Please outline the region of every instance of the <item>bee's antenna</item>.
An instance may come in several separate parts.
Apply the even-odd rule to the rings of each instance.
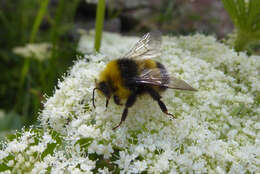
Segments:
[[[94,101],[95,97],[95,90],[98,89],[97,87],[93,89],[93,93],[92,98],[93,107],[96,108]]]

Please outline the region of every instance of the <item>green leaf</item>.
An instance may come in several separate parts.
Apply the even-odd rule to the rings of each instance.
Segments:
[[[249,1],[241,0],[222,0],[225,9],[226,9],[230,16],[236,28],[236,38],[234,48],[238,51],[246,50],[246,49],[250,50],[249,46],[250,46],[255,43],[257,43],[260,39],[260,35],[259,37],[258,33],[260,30],[260,1],[258,0],[247,0]]]
[[[56,149],[57,143],[50,143],[52,144],[48,144],[46,149],[45,149],[41,155],[41,158],[43,161],[44,157],[45,157],[50,154],[51,156],[53,154],[55,147]]]
[[[13,168],[8,167],[6,164],[2,163],[1,165],[0,163],[0,172],[3,172],[7,170],[11,170]]]
[[[18,129],[22,128],[23,124],[23,122],[20,115],[19,115],[14,111],[12,111],[8,113],[7,114],[0,118],[0,131],[5,131],[14,129]]]
[[[80,148],[82,148],[86,150],[87,150],[88,146],[92,143],[93,139],[94,138],[88,137],[89,138],[84,138],[80,139],[75,143],[80,145]]]

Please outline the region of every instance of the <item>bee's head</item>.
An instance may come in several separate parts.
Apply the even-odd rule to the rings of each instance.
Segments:
[[[106,107],[107,107],[109,99],[110,99],[111,95],[111,91],[109,86],[107,82],[103,81],[97,82],[95,79],[96,86],[93,90],[93,95],[92,102],[94,107],[95,107],[94,100],[95,95],[95,91],[96,89],[103,94],[106,98]]]

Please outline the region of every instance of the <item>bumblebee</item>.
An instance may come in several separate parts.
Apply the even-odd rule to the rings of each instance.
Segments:
[[[161,97],[160,93],[164,91],[168,88],[175,89],[193,91],[197,91],[184,81],[176,78],[168,73],[164,65],[159,62],[152,60],[154,58],[160,56],[161,37],[161,33],[158,31],[154,31],[146,34],[141,38],[127,54],[120,58],[110,61],[106,66],[104,70],[100,73],[99,78],[96,82],[96,86],[93,90],[93,95],[92,102],[95,109],[94,96],[95,98],[95,90],[100,91],[106,98],[106,108],[108,105],[109,101],[112,96],[116,105],[123,105],[120,100],[126,100],[120,123],[112,129],[118,128],[126,119],[128,113],[128,109],[134,104],[138,96],[144,94],[149,94],[158,104],[161,110],[166,114],[175,118],[172,114],[168,113],[166,105],[161,101]]]

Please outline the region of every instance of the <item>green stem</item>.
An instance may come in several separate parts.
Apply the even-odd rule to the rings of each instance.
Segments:
[[[26,76],[29,69],[30,63],[30,58],[26,58],[26,59],[23,66],[21,73],[20,84],[20,88],[22,88],[24,83],[24,80]]]
[[[38,32],[39,28],[40,25],[44,15],[47,8],[47,7],[49,0],[43,0],[42,2],[36,18],[34,22],[34,23],[31,33],[29,41],[31,43],[33,43],[35,39],[36,33]],[[24,81],[27,74],[29,70],[30,64],[30,60],[31,59],[27,58],[24,63],[21,74],[20,87],[21,89],[24,84]]]
[[[105,0],[99,0],[98,3],[97,11],[96,15],[96,19],[95,36],[95,49],[98,53],[99,52],[101,44],[102,34],[104,20],[105,10]]]
[[[47,8],[49,1],[50,0],[43,0],[41,3],[40,8],[37,15],[35,20],[33,26],[30,36],[29,42],[32,42],[30,43],[34,42],[35,38],[36,35],[39,29],[39,27],[42,21],[44,15],[47,9]]]
[[[64,11],[65,2],[64,0],[60,0],[58,6],[58,8],[57,8],[54,22],[52,26],[51,32],[52,48],[52,57],[55,57],[56,53],[56,49],[58,34],[58,29],[62,16],[62,15]]]
[[[34,22],[30,36],[29,41],[31,43],[33,43],[35,40],[36,35],[39,29],[39,27],[42,21],[44,15],[46,11],[49,0],[43,0],[40,5],[40,10],[39,8],[38,13]],[[23,68],[22,66],[21,76],[19,84],[19,94],[21,93],[24,85],[25,79],[29,71],[30,67],[30,58],[27,58],[24,63]],[[21,95],[16,96],[18,97]]]

